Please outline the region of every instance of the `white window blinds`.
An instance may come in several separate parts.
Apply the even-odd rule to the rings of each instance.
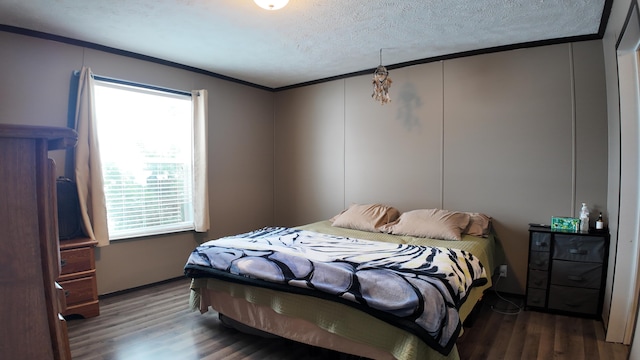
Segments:
[[[135,86],[96,80],[95,85],[95,104],[98,138],[102,164],[110,240],[143,236],[194,229],[193,188],[193,129],[191,96],[161,91]]]

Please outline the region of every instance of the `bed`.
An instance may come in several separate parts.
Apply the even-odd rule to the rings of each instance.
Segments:
[[[444,234],[438,233],[434,237],[447,238],[452,227],[455,239],[425,238],[423,231],[416,234],[413,222],[417,219],[423,224],[426,212],[432,214],[444,211],[439,209],[424,210],[412,219],[404,214],[380,210],[379,205],[362,205],[357,214],[369,216],[364,226],[352,221],[344,227],[340,226],[340,217],[352,209],[353,205],[334,218],[293,228],[271,227],[207,242],[196,248],[187,261],[184,274],[192,278],[190,299],[192,308],[204,313],[211,308],[218,312],[225,323],[286,338],[311,345],[372,359],[416,360],[421,359],[460,359],[454,342],[463,330],[462,325],[491,283],[490,269],[494,269],[495,238],[484,215],[484,224],[479,232],[469,231],[474,213],[444,212],[448,214],[467,214],[466,218],[448,222]],[[416,273],[416,262],[426,263],[419,256],[428,256],[431,265],[427,272],[439,267],[450,275],[446,280]],[[309,281],[307,261],[314,265],[314,282]],[[389,259],[403,258],[401,267]],[[392,269],[392,275],[382,272],[381,268]],[[391,281],[400,276],[402,286]],[[270,254],[270,261],[264,261],[265,252]],[[350,291],[354,282],[358,285],[356,291]],[[327,263],[336,268],[324,270]],[[447,257],[454,260],[449,268]],[[278,246],[287,245],[274,251],[273,246]],[[435,216],[442,222],[442,214]],[[438,293],[446,294],[440,300]],[[374,298],[381,294],[383,300]]]

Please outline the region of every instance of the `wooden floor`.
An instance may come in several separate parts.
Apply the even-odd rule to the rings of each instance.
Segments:
[[[535,359],[539,360],[554,359],[575,360],[579,359],[598,360],[627,360],[630,347],[620,344],[608,343],[604,341],[605,336],[603,322],[589,319],[530,311],[519,311],[516,306],[522,306],[523,299],[499,298],[490,290],[485,296],[483,306],[474,326],[467,329],[457,343],[461,359]],[[507,315],[502,313],[517,313],[517,315]]]
[[[188,310],[188,279],[182,279],[106,298],[101,300],[101,316],[88,319],[69,319],[68,326],[73,360],[95,359],[172,360],[213,359],[275,359],[279,360],[294,359],[351,359],[349,356],[280,339],[268,339],[241,333],[223,326],[213,312],[202,314]],[[593,359],[622,360],[628,357],[628,346],[603,342],[604,334],[601,322],[585,319],[527,311],[514,315],[504,315],[494,311],[491,307],[505,309],[513,306],[488,293],[475,325],[467,329],[457,343],[461,359]]]

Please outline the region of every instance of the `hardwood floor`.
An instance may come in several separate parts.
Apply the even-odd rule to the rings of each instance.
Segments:
[[[602,322],[591,319],[529,311],[521,311],[515,315],[505,315],[500,312],[511,313],[517,311],[517,307],[497,297],[494,292],[490,291],[485,295],[485,301],[474,326],[467,329],[457,343],[461,359],[514,359],[531,360],[561,359],[574,360],[580,359],[597,360],[627,360],[630,347],[620,344],[604,342],[605,334]],[[505,298],[522,307],[523,299]]]
[[[112,360],[131,359],[138,360],[253,359],[257,360],[270,359],[284,360],[289,359],[349,359],[353,357],[281,339],[268,339],[246,334],[224,327],[213,312],[202,314],[188,310],[188,279],[182,279],[106,298],[101,300],[101,316],[88,319],[69,319],[68,326],[73,360]],[[628,359],[628,346],[603,342],[604,332],[601,322],[585,319],[527,311],[515,315],[504,315],[493,311],[490,307],[505,308],[508,304],[488,293],[475,325],[467,329],[457,343],[461,359],[608,359],[616,360]]]

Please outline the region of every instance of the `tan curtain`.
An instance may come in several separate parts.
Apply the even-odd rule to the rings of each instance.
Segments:
[[[94,96],[94,82],[91,71],[88,67],[83,67],[80,73],[75,118],[75,129],[78,134],[78,141],[75,151],[75,180],[77,184],[80,206],[84,229],[87,236],[98,241],[98,246],[105,246],[109,244],[106,206],[101,165],[97,137]]]
[[[210,229],[207,165],[207,128],[208,106],[208,95],[207,90],[196,90],[192,92],[192,99],[194,158],[194,215],[195,231],[200,232],[205,232]]]

